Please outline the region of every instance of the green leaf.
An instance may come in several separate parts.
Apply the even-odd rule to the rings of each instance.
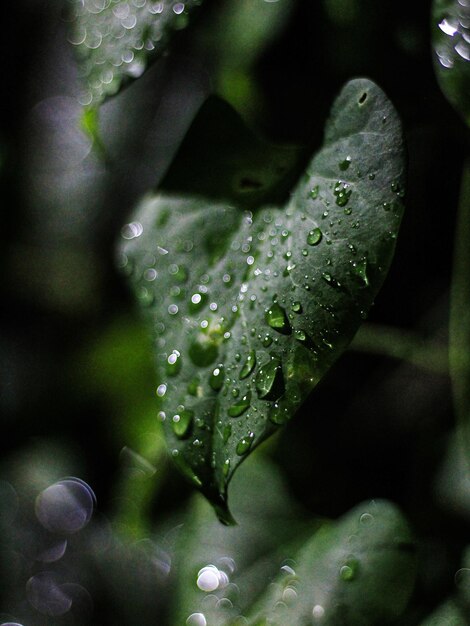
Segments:
[[[133,0],[129,2],[124,0],[73,0],[70,17],[71,22],[70,42],[75,45],[81,65],[81,71],[87,87],[81,98],[83,105],[96,107],[108,97],[114,95],[128,82],[141,76],[151,62],[163,53],[167,46],[173,33],[187,26],[189,13],[197,6],[201,4],[202,0],[186,0],[182,3],[171,0]]]
[[[233,624],[240,615],[246,614],[251,605],[265,592],[267,582],[278,574],[281,567],[287,565],[307,537],[312,535],[312,527],[317,528],[320,523],[304,520],[292,498],[278,468],[259,454],[254,454],[235,477],[231,490],[231,496],[240,523],[236,526],[226,527],[218,523],[208,503],[199,497],[195,498],[188,512],[177,544],[173,565],[178,574],[178,585],[172,601],[172,624],[199,624],[196,618],[188,619],[190,615],[202,613],[207,623],[216,626],[228,623]],[[264,488],[269,479],[270,491]]]
[[[434,52],[434,65],[439,84],[444,94],[454,107],[470,125],[470,5],[464,0],[434,0],[432,14],[432,40]]]
[[[295,557],[294,571],[271,585],[268,595],[255,610],[251,625],[294,626],[320,624],[324,626],[364,626],[387,623],[401,614],[405,609],[413,589],[416,569],[415,562],[415,549],[408,525],[399,510],[388,501],[373,501],[356,507],[337,522],[319,530]]]
[[[468,626],[468,621],[460,607],[453,600],[449,600],[437,608],[433,613],[420,623],[420,626]]]
[[[361,79],[349,82],[335,101],[326,130],[324,147],[312,161],[290,197],[286,199],[288,161],[294,159],[290,151],[272,150],[252,139],[240,128],[206,127],[205,141],[201,141],[202,129],[196,124],[159,193],[145,198],[124,230],[120,263],[131,276],[131,282],[154,335],[158,376],[157,390],[171,455],[212,502],[217,504],[223,517],[228,482],[247,454],[293,415],[302,402],[347,346],[370,307],[384,279],[392,257],[403,208],[404,163],[401,127],[394,109],[382,91],[370,81]],[[181,435],[179,427],[183,411],[190,424]]]

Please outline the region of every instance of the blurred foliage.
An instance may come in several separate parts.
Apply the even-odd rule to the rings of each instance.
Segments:
[[[3,321],[0,331],[0,409],[2,458],[0,468],[0,623],[20,622],[23,626],[154,624],[209,626],[242,614],[266,591],[289,577],[283,602],[291,601],[304,583],[291,580],[300,546],[309,534],[325,548],[342,544],[321,534],[344,523],[335,521],[362,502],[385,499],[409,521],[416,547],[416,582],[407,606],[399,617],[367,615],[375,623],[407,626],[469,623],[469,455],[460,426],[468,423],[468,213],[470,202],[467,175],[460,181],[468,159],[468,128],[447,101],[468,118],[467,0],[437,4],[422,0],[403,6],[389,0],[276,0],[205,0],[189,28],[177,32],[169,50],[139,78],[101,106],[98,124],[102,151],[82,129],[79,97],[83,90],[69,36],[65,2],[18,0],[5,6],[0,144],[0,170],[4,211],[1,233]],[[407,210],[390,274],[370,313],[372,332],[364,330],[283,432],[257,451],[233,480],[233,499],[241,513],[239,527],[222,529],[206,506],[167,463],[160,430],[148,339],[115,266],[114,244],[136,201],[163,179],[199,109],[210,93],[218,93],[269,141],[301,146],[300,156],[318,150],[329,106],[342,84],[355,76],[367,76],[383,88],[402,117],[409,155]],[[95,490],[98,505],[90,522],[74,534],[52,533],[42,524],[37,502],[46,502],[45,490],[61,493],[65,476],[79,476]],[[305,582],[316,565],[334,573],[335,558],[315,556],[299,569]],[[441,43],[456,65],[446,69],[435,55]],[[85,500],[66,499],[61,503],[83,513]],[[335,622],[344,626],[359,623],[345,613]],[[308,618],[315,625],[322,612],[314,604]],[[443,357],[449,343],[449,310],[451,358],[449,366]],[[410,593],[404,575],[402,593]]]

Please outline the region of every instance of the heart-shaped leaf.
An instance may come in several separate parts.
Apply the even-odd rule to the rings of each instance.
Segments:
[[[283,196],[285,163],[291,153],[271,152],[238,127],[228,130],[217,124],[212,137],[208,126],[204,142],[191,143],[202,134],[197,124],[172,168],[161,193],[145,198],[134,214],[133,222],[124,227],[120,262],[128,274],[154,334],[158,375],[157,395],[161,400],[161,415],[173,459],[224,515],[227,486],[236,468],[257,445],[288,420],[348,344],[369,309],[385,277],[393,252],[402,212],[404,161],[401,127],[391,103],[377,86],[364,78],[348,82],[334,104],[326,130],[324,145],[284,205],[275,204]]]
[[[294,569],[289,576],[284,576],[271,586],[268,595],[254,612],[255,616],[249,623],[254,626],[300,626],[317,623],[326,626],[365,626],[388,623],[399,616],[406,607],[413,588],[416,574],[415,549],[407,522],[395,506],[386,501],[373,501],[368,504],[359,505],[331,526],[320,529],[295,557]]]
[[[115,94],[128,82],[141,76],[151,61],[163,53],[169,42],[172,33],[185,27],[190,13],[194,7],[201,4],[202,0],[187,0],[180,2],[172,0],[73,0],[70,18],[72,22],[69,40],[75,45],[81,64],[82,74],[88,88],[82,96],[82,104],[96,107],[106,98]]]
[[[432,15],[432,39],[434,51],[435,70],[442,91],[454,107],[461,113],[468,124],[470,124],[470,4],[465,0],[434,0]]]

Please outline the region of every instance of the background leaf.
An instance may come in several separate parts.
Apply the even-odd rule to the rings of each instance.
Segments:
[[[225,153],[213,148],[210,133],[198,159],[190,160],[184,146],[159,194],[142,200],[131,223],[124,227],[120,264],[126,269],[155,337],[158,374],[157,396],[163,401],[161,414],[173,458],[198,487],[223,511],[228,483],[238,465],[254,447],[287,421],[345,348],[368,311],[382,283],[391,260],[402,212],[404,163],[401,127],[392,106],[381,90],[369,80],[361,79],[349,82],[335,102],[326,130],[324,147],[308,166],[307,171],[284,206],[276,206],[289,179],[287,155],[277,150],[270,154],[260,143],[249,144],[247,134],[216,128],[214,146],[226,145]]]
[[[87,85],[87,91],[81,96],[82,104],[97,106],[106,98],[117,93],[124,84],[141,76],[150,62],[164,51],[168,44],[172,33],[185,27],[187,23],[189,13],[203,0],[188,0],[184,2],[145,0],[134,0],[130,2],[121,0],[74,0],[70,13],[72,24],[70,38],[71,43],[75,45],[81,62],[82,73]]]
[[[305,624],[364,626],[387,623],[401,614],[406,607],[413,588],[416,569],[414,547],[408,525],[400,511],[391,503],[381,500],[361,504],[330,526],[323,527],[296,555],[294,570],[289,578],[280,580],[274,585],[255,613],[256,617],[250,623],[263,624],[299,626]]]
[[[432,40],[434,52],[434,63],[437,77],[441,88],[445,95],[454,107],[464,118],[466,122],[470,125],[470,4],[465,0],[434,0],[432,16]]]
[[[283,478],[274,464],[260,454],[262,449],[253,454],[234,479],[231,491],[232,504],[237,511],[239,525],[230,527],[222,526],[214,517],[210,505],[199,496],[195,497],[187,513],[184,529],[176,546],[174,565],[177,576],[177,589],[172,604],[172,624],[185,624],[189,616],[195,613],[202,613],[210,626],[231,623],[242,615],[246,615],[249,608],[265,590],[267,582],[277,574],[289,572],[291,560],[304,538],[311,535],[313,528],[321,526],[319,522],[306,521],[297,504],[293,501]],[[269,492],[264,488],[268,480],[271,486]]]

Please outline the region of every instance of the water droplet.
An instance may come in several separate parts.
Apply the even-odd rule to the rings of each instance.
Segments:
[[[255,436],[253,432],[251,432],[241,439],[237,444],[236,449],[236,453],[241,456],[247,453],[250,449],[252,445]]]
[[[300,302],[298,301],[294,301],[292,304],[292,310],[296,313],[302,313],[302,306]]]
[[[284,425],[289,419],[289,412],[286,406],[281,402],[275,402],[271,408],[268,415],[269,420],[274,424],[278,426]]]
[[[358,563],[355,559],[348,559],[344,565],[340,568],[339,572],[339,576],[342,580],[347,581],[351,581],[355,578],[357,573]]]
[[[334,194],[336,197],[336,204],[341,207],[344,207],[348,202],[352,193],[352,189],[349,188],[349,184],[339,181],[338,181],[334,188]]]
[[[173,350],[171,354],[168,356],[166,364],[166,371],[169,376],[176,376],[180,372],[182,365],[181,353],[177,350]]]
[[[186,626],[207,626],[207,621],[203,613],[191,613],[193,614],[189,615],[186,621]]]
[[[242,415],[249,407],[251,402],[251,398],[252,396],[251,391],[249,391],[245,394],[238,400],[228,408],[227,412],[230,417],[238,417]]]
[[[232,431],[232,425],[229,423],[225,425],[223,433],[223,441],[225,445],[228,441],[231,435]]]
[[[166,394],[167,386],[166,384],[160,384],[157,388],[156,393],[158,397],[162,397]]]
[[[244,379],[250,375],[254,368],[256,364],[256,354],[254,350],[251,350],[246,359],[245,362],[240,371],[239,378]]]
[[[307,341],[307,336],[305,332],[301,329],[296,329],[294,332],[294,336],[299,342],[303,343]]]
[[[351,159],[352,160],[350,156],[347,156],[344,160],[339,163],[339,169],[342,171],[346,171],[349,167],[351,163]]]
[[[313,607],[312,611],[312,615],[315,620],[319,620],[323,618],[325,614],[325,609],[320,605],[318,604]]]
[[[205,293],[195,292],[197,293],[193,293],[190,299],[189,308],[190,312],[194,313],[202,309],[205,304],[207,300],[207,294]]]
[[[209,379],[209,384],[211,388],[215,391],[219,391],[223,385],[224,379],[224,364],[219,364],[212,372]]]
[[[372,526],[374,522],[374,518],[372,514],[368,513],[365,513],[360,516],[360,524],[364,526]]]
[[[284,309],[276,302],[271,305],[265,316],[266,321],[270,327],[282,333],[290,333],[290,327],[286,313]]]
[[[268,347],[272,344],[273,340],[273,338],[268,334],[266,334],[262,339],[262,344],[264,347]]]
[[[365,287],[369,287],[369,280],[367,274],[367,258],[363,256],[363,258],[356,262],[352,264],[354,274],[361,280]]]
[[[173,416],[172,421],[172,427],[173,431],[177,437],[181,439],[186,437],[190,434],[190,430],[194,416],[194,412],[190,410],[183,409],[177,414]]]
[[[323,234],[320,228],[316,227],[315,229],[311,230],[308,234],[307,239],[307,243],[312,246],[316,246],[317,245],[321,242]]]
[[[223,475],[225,478],[229,475],[230,469],[230,459],[226,459],[223,464],[222,471]]]
[[[341,284],[333,277],[328,273],[323,271],[322,275],[322,279],[328,284],[333,287],[340,288]]]
[[[315,185],[312,189],[310,193],[310,197],[313,199],[315,199],[318,197],[319,193],[319,185]]]
[[[284,390],[284,382],[282,372],[282,367],[281,362],[277,359],[273,358],[268,362],[261,366],[256,376],[255,383],[256,388],[259,398],[267,400],[275,400],[281,396]]]

